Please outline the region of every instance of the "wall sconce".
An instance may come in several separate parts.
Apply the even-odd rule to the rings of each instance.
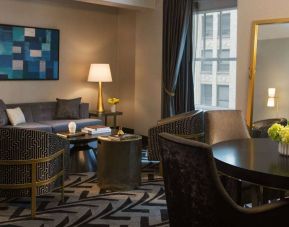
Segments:
[[[268,88],[268,94],[267,107],[275,107],[276,104],[275,101],[277,97],[276,96],[276,88]]]

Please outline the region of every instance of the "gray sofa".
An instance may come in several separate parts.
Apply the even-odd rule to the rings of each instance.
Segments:
[[[13,108],[20,107],[25,117],[26,123],[24,123],[14,126],[8,124],[2,127],[17,127],[21,128],[32,129],[55,133],[63,131],[68,131],[68,123],[72,121],[76,123],[78,131],[85,126],[94,125],[99,125],[103,122],[99,119],[95,119],[89,118],[89,103],[81,103],[79,107],[80,117],[79,119],[64,119],[58,120],[54,119],[55,117],[57,102],[39,102],[37,103],[26,103],[10,104],[6,104],[6,108]]]

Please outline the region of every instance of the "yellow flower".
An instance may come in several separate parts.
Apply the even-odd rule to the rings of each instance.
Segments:
[[[120,102],[120,99],[113,97],[114,98],[110,98],[107,100],[109,104],[115,105],[116,104]]]

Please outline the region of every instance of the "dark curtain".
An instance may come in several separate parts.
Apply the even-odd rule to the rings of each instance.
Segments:
[[[163,80],[162,103],[162,116],[163,118],[172,116],[184,112],[194,110],[194,88],[193,81],[192,62],[193,58],[192,49],[192,28],[193,6],[194,0],[164,0],[163,11],[163,75],[162,82]]]

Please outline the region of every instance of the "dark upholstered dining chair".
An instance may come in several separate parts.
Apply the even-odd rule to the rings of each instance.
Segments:
[[[159,133],[165,132],[173,134],[178,135],[185,138],[201,141],[203,141],[204,137],[204,126],[203,111],[199,110],[196,110],[188,112],[179,114],[171,117],[165,118],[157,122],[157,125],[149,129],[148,134],[148,160],[160,160],[160,155],[158,137]]]
[[[288,221],[287,215],[289,214],[289,201],[286,200],[253,208],[244,208],[237,205],[228,195],[220,182],[210,146],[203,143],[186,139],[165,133],[160,133],[160,147],[163,164],[164,181],[170,226],[175,227],[183,226],[202,227],[241,227],[245,226],[249,227],[258,226],[284,226]]]
[[[288,125],[287,124],[287,119],[285,118],[273,118],[269,119],[265,119],[257,121],[254,122],[252,126],[252,137],[255,138],[268,138],[268,130],[274,123],[278,123],[284,126]]]
[[[219,142],[236,139],[242,139],[251,138],[245,121],[240,110],[214,110],[212,111],[208,111],[204,113],[205,131],[205,142],[211,145]]]
[[[63,188],[65,168],[65,160],[68,154],[69,142],[55,134],[41,131],[23,129],[11,127],[12,128],[0,128],[0,197],[4,197],[8,198],[13,197],[31,197],[31,214],[34,219],[36,212],[36,196],[44,195],[60,185],[62,189],[62,198],[63,196]]]

